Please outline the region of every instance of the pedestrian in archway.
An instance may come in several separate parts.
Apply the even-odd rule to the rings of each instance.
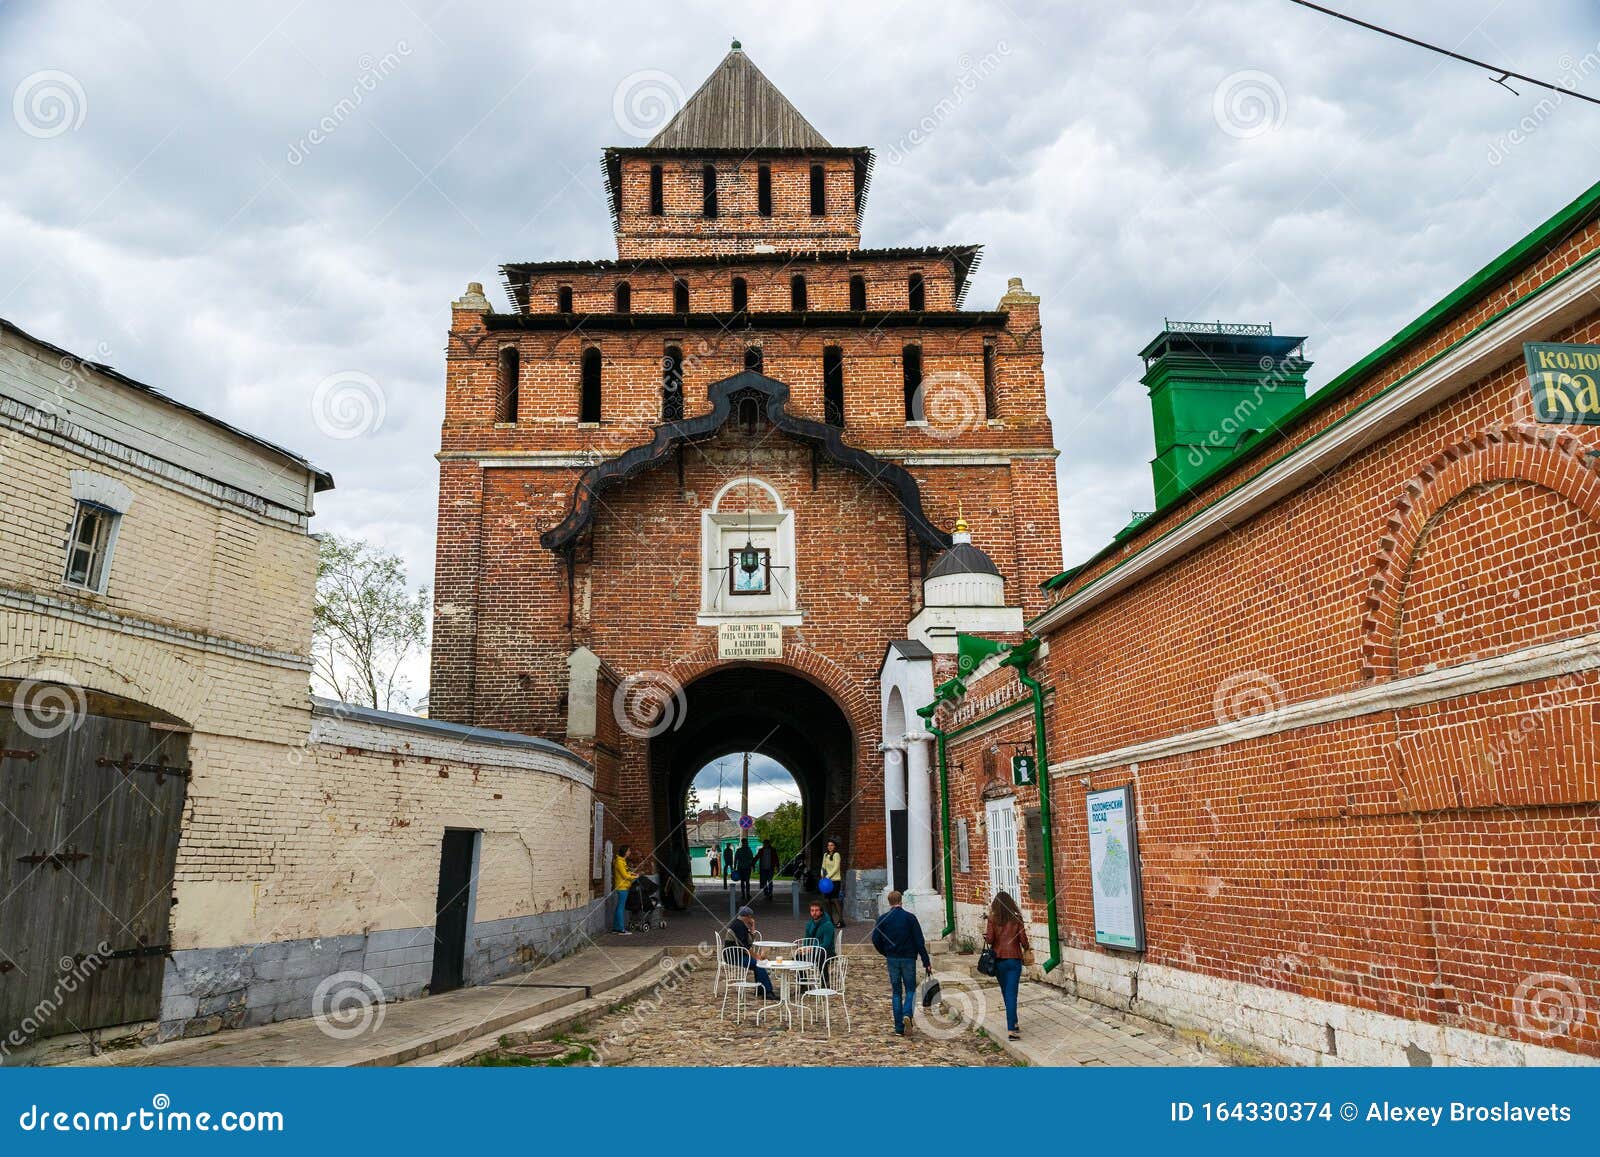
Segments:
[[[722,860],[722,867],[730,889],[736,877],[735,847],[731,841],[724,846]]]
[[[622,844],[616,850],[613,862],[613,884],[616,900],[612,931],[615,934],[629,935],[626,926],[626,910],[629,891],[638,875],[629,861],[631,853],[631,844]]]
[[[720,859],[717,851],[714,847],[709,855],[709,877],[714,880],[719,879],[720,875]]]
[[[991,904],[984,935],[985,944],[992,949],[995,960],[995,975],[1000,987],[1005,1007],[1009,1040],[1020,1040],[1017,1009],[1020,978],[1025,961],[1031,954],[1031,947],[1023,917],[1017,902],[1007,891],[1001,890],[995,896]]]
[[[889,910],[879,917],[871,933],[871,941],[878,952],[886,957],[896,1035],[905,1036],[912,1023],[916,993],[916,966],[919,956],[928,975],[932,975],[931,962],[920,923],[915,915],[902,908],[903,897],[899,891],[890,891],[887,896]]]
[[[735,859],[735,864],[737,876],[740,883],[740,898],[742,903],[748,903],[751,897],[751,881],[754,859],[749,844],[748,838],[742,838]]]
[[[824,853],[822,857],[819,881],[824,879],[830,881],[831,887],[824,891],[824,904],[832,922],[838,930],[844,928],[842,855],[836,840],[830,838],[826,843]]]
[[[772,898],[774,881],[778,865],[778,857],[776,849],[771,843],[763,843],[757,854],[756,865],[760,878],[760,884],[763,898],[769,902]]]

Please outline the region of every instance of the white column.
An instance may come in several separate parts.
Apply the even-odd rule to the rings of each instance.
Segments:
[[[932,738],[925,732],[912,732],[905,735],[908,827],[908,891],[914,895],[927,895],[933,892],[932,838],[935,824],[932,802],[929,744]]]

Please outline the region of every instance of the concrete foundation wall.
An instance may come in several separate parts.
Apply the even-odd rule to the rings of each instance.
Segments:
[[[1214,1048],[1243,1060],[1317,1066],[1445,1066],[1597,1065],[1599,1060],[1554,1047],[1509,1039],[1467,1029],[1407,1019],[1259,984],[1224,979],[1200,972],[1149,963],[1134,955],[1064,947],[1061,964],[1048,975],[1037,965],[1025,971],[1025,978],[1063,989],[1072,995],[1204,1037]],[[957,904],[957,932],[981,941],[985,909],[977,904]],[[1046,957],[1047,927],[1030,922],[1030,935],[1040,962]],[[1286,954],[1282,969],[1292,971],[1293,961]]]
[[[395,1001],[425,996],[432,972],[435,934],[431,926],[217,948],[180,950],[167,962],[158,1034],[164,1040],[323,1014],[332,1010],[342,993],[362,993],[374,1000]],[[582,907],[473,924],[469,935],[466,962],[468,984],[483,984],[569,954],[586,944],[604,925],[604,902],[596,901]]]

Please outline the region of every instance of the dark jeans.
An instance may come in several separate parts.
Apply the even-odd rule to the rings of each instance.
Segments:
[[[777,1000],[777,994],[767,970],[758,964],[752,964],[752,968],[756,981],[761,984],[767,997],[773,1000]]]
[[[887,957],[887,963],[896,1033],[903,1033],[905,1021],[913,1016],[916,991],[916,958]]]
[[[996,970],[996,978],[1000,986],[1005,1008],[1008,1031],[1018,1031],[1017,1009],[1018,992],[1023,965],[1021,959],[1002,959],[995,960]]]
[[[762,871],[760,874],[760,881],[762,893],[764,898],[770,900],[773,893],[773,888],[774,876],[772,872]]]

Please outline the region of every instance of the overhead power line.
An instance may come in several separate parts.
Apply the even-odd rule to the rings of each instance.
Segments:
[[[1305,0],[1290,0],[1290,2],[1340,20],[1474,66],[1494,74],[1493,81],[1513,92],[1507,81],[1514,79],[1600,106],[1600,99],[1560,85],[1513,71],[1366,21]]]

